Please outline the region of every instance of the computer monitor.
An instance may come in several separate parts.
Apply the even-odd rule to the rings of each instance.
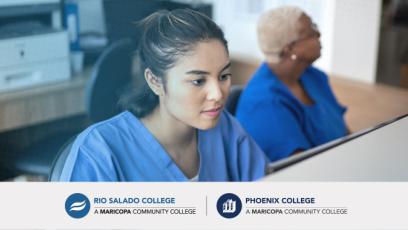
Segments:
[[[307,159],[317,155],[335,147],[367,134],[385,126],[407,117],[408,117],[408,114],[401,116],[382,123],[378,125],[352,134],[332,141],[322,145],[316,147],[311,149],[281,160],[274,162],[270,163],[267,167],[267,174],[271,174],[285,168],[293,165]]]

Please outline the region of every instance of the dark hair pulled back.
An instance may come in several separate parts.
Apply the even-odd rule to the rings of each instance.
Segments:
[[[189,9],[177,9],[172,11],[164,10],[158,11],[150,15],[138,23],[142,30],[142,35],[139,43],[137,52],[139,65],[132,79],[132,83],[128,90],[121,98],[119,102],[122,107],[128,110],[138,117],[141,118],[151,113],[159,103],[159,97],[151,90],[144,77],[144,72],[148,67],[155,76],[160,78],[165,85],[165,77],[167,70],[173,67],[177,61],[179,57],[185,55],[192,50],[198,42],[216,39],[222,42],[228,52],[227,42],[221,29],[208,17],[196,11]]]

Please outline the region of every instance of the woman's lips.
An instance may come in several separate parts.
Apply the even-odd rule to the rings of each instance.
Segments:
[[[222,109],[222,106],[217,107],[215,108],[202,111],[202,113],[210,117],[217,117],[220,113]]]

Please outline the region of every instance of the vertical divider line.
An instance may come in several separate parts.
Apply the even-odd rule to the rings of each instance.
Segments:
[[[205,204],[206,210],[206,217],[208,213],[207,210],[207,204],[208,204],[207,200],[208,202],[207,197],[206,195],[206,200]]]

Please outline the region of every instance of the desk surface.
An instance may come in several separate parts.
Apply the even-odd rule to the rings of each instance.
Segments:
[[[74,76],[69,80],[46,85],[23,89],[4,93],[0,93],[0,132],[6,131],[27,126],[55,120],[75,115],[85,113],[84,96],[85,87],[87,78],[91,72],[91,68],[86,68],[81,74]]]
[[[408,181],[408,115],[404,118],[345,143],[276,172],[264,178],[264,180],[271,181]]]

